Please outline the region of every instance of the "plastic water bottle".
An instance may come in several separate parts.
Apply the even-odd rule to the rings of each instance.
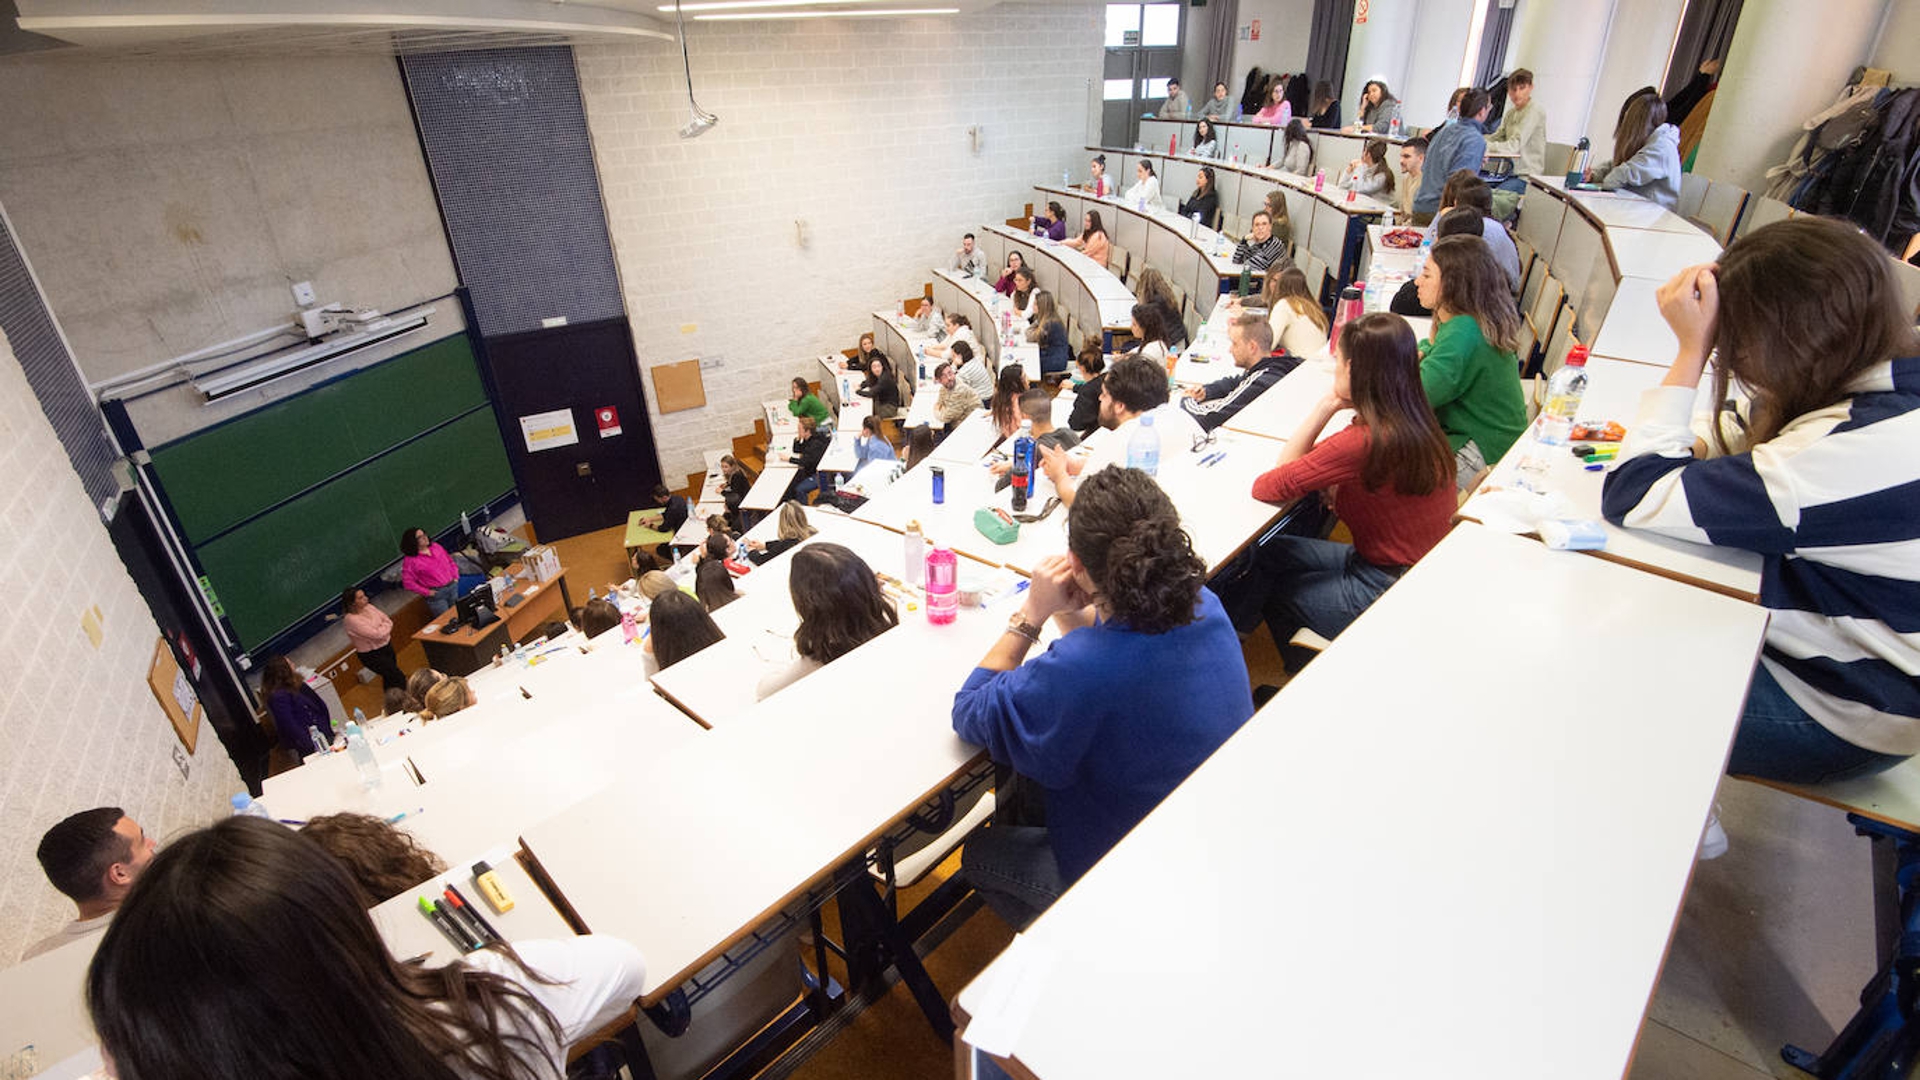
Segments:
[[[908,584],[917,587],[924,584],[926,564],[924,537],[919,522],[914,520],[908,523],[904,536],[904,565],[905,577]]]
[[[589,588],[588,601],[590,602],[598,598],[596,587],[590,586]]]
[[[1389,134],[1391,138],[1397,139],[1402,137],[1403,133],[1403,127],[1401,118],[1398,115],[1391,118],[1389,125]]]
[[[1433,233],[1429,231],[1423,238],[1419,247],[1416,265],[1416,276],[1420,268],[1424,268],[1429,259],[1434,241]]]
[[[364,730],[367,720],[362,708],[356,707],[353,712],[353,722]]]
[[[630,644],[638,637],[637,618],[634,612],[629,609],[622,609],[622,629],[624,642]]]
[[[1035,452],[1035,443],[1032,433],[1032,422],[1028,419],[1022,419],[1013,445],[1010,472],[1012,495],[1012,509],[1016,512],[1024,512],[1027,507],[1033,467],[1033,456]]]
[[[1323,189],[1325,181],[1325,172],[1323,168],[1316,171],[1314,178],[1314,189],[1315,193],[1320,193]]]
[[[1547,396],[1539,417],[1538,442],[1550,446],[1563,446],[1569,443],[1572,426],[1588,383],[1588,376],[1585,370],[1589,351],[1587,346],[1575,345],[1570,350],[1562,367],[1553,375],[1548,384]]]
[[[1151,412],[1140,417],[1127,446],[1127,467],[1141,470],[1151,476],[1156,475],[1160,450],[1160,437],[1154,426],[1154,417]]]
[[[330,752],[330,744],[322,735],[316,726],[309,724],[308,731],[309,737],[313,747],[313,753],[323,755]]]
[[[259,817],[271,820],[271,815],[264,805],[252,798],[248,793],[243,792],[232,795],[230,799],[233,816]]]
[[[1348,284],[1341,291],[1335,310],[1335,316],[1330,333],[1331,340],[1338,343],[1342,329],[1349,322],[1360,317],[1363,313],[1363,294],[1361,289],[1353,284]]]
[[[1062,188],[1071,188],[1070,169],[1063,169],[1062,182]]]
[[[350,722],[347,727],[347,751],[354,764],[364,789],[371,791],[383,786],[383,777],[372,747],[360,726]]]
[[[927,608],[929,622],[936,625],[946,625],[954,622],[957,614],[957,557],[951,549],[935,542],[925,560]]]

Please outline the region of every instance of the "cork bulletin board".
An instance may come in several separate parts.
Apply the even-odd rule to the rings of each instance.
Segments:
[[[157,637],[147,681],[159,704],[168,717],[179,739],[189,754],[194,753],[200,719],[204,711],[186,675],[177,662],[164,637]]]
[[[701,407],[706,404],[703,381],[700,372],[699,360],[695,358],[675,363],[655,365],[650,369],[654,384],[655,400],[661,414]]]

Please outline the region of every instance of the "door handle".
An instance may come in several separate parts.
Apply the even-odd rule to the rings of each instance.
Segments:
[[[576,462],[576,475],[579,477],[591,477],[592,473],[591,462]]]

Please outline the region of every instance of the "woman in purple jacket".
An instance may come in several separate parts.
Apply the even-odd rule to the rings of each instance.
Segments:
[[[1066,214],[1063,206],[1058,201],[1048,201],[1045,215],[1036,214],[1033,219],[1033,233],[1057,242],[1066,239]]]

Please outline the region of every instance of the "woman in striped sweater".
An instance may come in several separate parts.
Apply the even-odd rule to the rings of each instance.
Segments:
[[[1718,263],[1684,270],[1659,290],[1660,310],[1679,340],[1679,352],[1662,386],[1647,392],[1604,491],[1603,512],[1614,523],[1763,555],[1760,601],[1773,612],[1728,771],[1798,783],[1824,782],[1886,769],[1920,750],[1920,498],[1920,350],[1885,253],[1846,223],[1802,216],[1760,229],[1733,243]],[[1712,401],[1726,402],[1729,379],[1738,379],[1746,400],[1717,409],[1714,430],[1697,439],[1688,422],[1709,353],[1716,355]]]

